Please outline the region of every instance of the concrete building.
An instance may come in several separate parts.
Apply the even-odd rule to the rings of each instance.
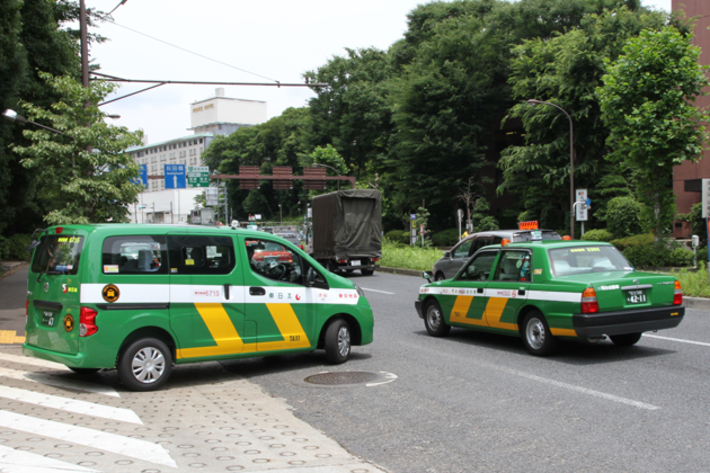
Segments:
[[[216,135],[228,135],[242,127],[248,127],[263,123],[267,119],[266,102],[237,99],[225,97],[223,88],[218,88],[215,93],[215,97],[193,103],[190,107],[191,119],[191,129],[194,134],[152,144],[148,144],[126,150],[139,165],[145,165],[149,177],[147,189],[138,196],[138,203],[130,208],[131,221],[137,223],[173,223],[186,222],[190,213],[195,207],[194,198],[205,191],[201,188],[166,189],[164,174],[165,165],[203,166],[202,155]]]
[[[677,213],[688,213],[694,204],[701,202],[701,180],[710,178],[710,150],[704,150],[701,159],[695,163],[686,162],[674,168],[673,177],[673,187],[676,197]],[[710,0],[672,0],[672,11],[682,10],[688,19],[694,18],[695,23],[693,44],[701,48],[700,63],[704,65],[710,64],[710,32],[708,28],[710,24]],[[674,225],[674,237],[679,238],[689,238],[691,233],[690,225],[686,222],[676,221]],[[701,108],[710,107],[710,96],[698,97],[696,105]]]

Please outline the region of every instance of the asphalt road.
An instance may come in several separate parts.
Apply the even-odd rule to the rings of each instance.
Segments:
[[[619,348],[607,341],[594,344],[564,343],[556,356],[549,358],[531,357],[516,338],[452,329],[450,336],[439,340],[428,336],[412,305],[423,279],[378,273],[372,277],[353,278],[365,291],[376,315],[375,342],[367,347],[356,347],[351,361],[330,371],[388,372],[398,376],[393,382],[372,387],[307,388],[299,381],[313,372],[318,356],[280,357],[266,364],[250,361],[229,363],[230,370],[241,373],[273,395],[285,398],[299,418],[323,431],[354,454],[395,472],[610,472],[697,472],[710,470],[710,422],[708,382],[710,371],[710,312],[689,309],[679,328],[645,335],[635,347]]]

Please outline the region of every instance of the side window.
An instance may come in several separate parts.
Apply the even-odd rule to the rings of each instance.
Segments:
[[[228,236],[194,235],[168,235],[168,245],[170,256],[170,274],[179,274],[222,275],[231,273],[236,264],[233,239]]]
[[[300,256],[289,248],[279,243],[273,241],[261,239],[247,239],[245,242],[250,266],[253,273],[273,280],[296,284],[304,284],[302,273],[302,261]],[[319,276],[322,278],[317,272],[313,276],[314,280]]]
[[[166,241],[164,236],[138,235],[136,236],[125,236],[109,237],[104,240],[102,252],[102,270],[104,274],[168,274]]]
[[[465,258],[469,256],[469,251],[475,239],[470,239],[465,241],[455,249],[452,255],[453,258]]]
[[[458,280],[478,281],[487,280],[496,257],[498,253],[497,251],[485,251],[476,255],[464,268],[457,279]]]
[[[471,250],[469,254],[472,255],[481,248],[487,245],[491,244],[491,238],[489,237],[478,237],[472,246]]]
[[[530,270],[531,262],[529,251],[512,250],[510,251],[504,251],[501,256],[496,272],[494,280],[499,281],[530,281]]]

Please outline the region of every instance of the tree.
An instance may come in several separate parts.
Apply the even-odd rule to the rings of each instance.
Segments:
[[[710,120],[710,114],[692,105],[696,98],[701,95],[708,81],[698,61],[700,49],[691,45],[691,36],[683,36],[675,27],[666,27],[659,31],[645,30],[636,38],[631,39],[624,47],[622,55],[615,61],[606,61],[607,73],[602,77],[603,84],[597,90],[604,122],[610,129],[608,143],[613,151],[608,158],[635,167],[639,177],[636,181],[638,198],[645,205],[644,217],[653,229],[657,241],[670,226],[675,212],[675,200],[672,187],[672,169],[684,161],[695,161],[700,158],[703,142],[708,138],[703,124]]]
[[[40,183],[37,197],[49,211],[43,219],[50,225],[77,223],[127,222],[128,204],[134,203],[142,186],[131,181],[139,177],[139,167],[125,150],[141,143],[142,132],[129,132],[126,128],[107,125],[104,120],[106,115],[95,106],[117,87],[113,84],[97,81],[92,82],[88,89],[69,77],[54,77],[49,74],[39,74],[61,99],[48,109],[26,102],[20,103],[29,120],[48,125],[64,133],[59,134],[40,129],[25,128],[24,135],[32,142],[30,146],[16,146],[12,149],[22,157],[21,164],[33,173],[34,178]]]

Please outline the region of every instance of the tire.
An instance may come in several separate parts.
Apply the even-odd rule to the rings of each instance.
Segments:
[[[327,361],[332,364],[341,364],[348,360],[351,350],[351,333],[348,323],[342,319],[337,319],[328,326],[325,336],[325,349]]]
[[[643,333],[630,333],[632,334],[627,334],[608,336],[615,345],[625,347],[629,347],[635,345],[640,339]]]
[[[426,329],[430,336],[437,337],[445,337],[450,331],[451,327],[447,325],[444,319],[443,313],[440,306],[436,300],[431,300],[426,305],[424,309],[424,321]]]
[[[435,276],[434,281],[441,281],[445,279],[445,277],[444,273],[440,272],[437,272]]]
[[[539,356],[546,356],[551,354],[554,350],[556,345],[556,341],[551,333],[548,325],[543,315],[539,311],[535,310],[530,312],[525,316],[521,330],[521,334],[525,347],[532,355]]]
[[[96,373],[101,369],[99,368],[83,368],[69,367],[69,369],[73,371],[75,373],[82,376],[88,376],[92,375]]]
[[[361,272],[363,276],[370,276],[374,274],[374,269],[361,269]]]
[[[118,366],[118,375],[125,386],[134,391],[150,391],[158,389],[166,382],[170,375],[172,368],[172,358],[170,350],[162,341],[152,338],[144,338],[132,342],[120,355]]]

